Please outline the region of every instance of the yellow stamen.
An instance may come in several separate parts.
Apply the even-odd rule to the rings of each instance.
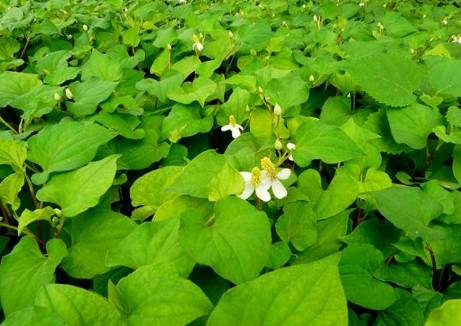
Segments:
[[[276,178],[277,173],[276,171],[276,167],[268,157],[263,157],[261,160],[261,165],[262,169],[266,171],[269,175],[272,178]]]
[[[255,186],[261,183],[261,172],[259,168],[258,167],[254,167],[251,171],[252,177],[251,176],[251,181],[253,185],[254,186]]]
[[[234,115],[230,115],[229,118],[229,124],[233,126],[234,126],[238,123],[237,122]]]

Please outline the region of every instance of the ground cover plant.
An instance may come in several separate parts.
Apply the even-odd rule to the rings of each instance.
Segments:
[[[231,0],[215,1],[88,0],[0,1],[0,296],[2,325],[461,325],[461,316],[461,54],[461,10],[457,1],[360,1]]]

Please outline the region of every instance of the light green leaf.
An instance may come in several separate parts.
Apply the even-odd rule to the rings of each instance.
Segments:
[[[365,178],[362,182],[359,183],[359,191],[362,195],[364,193],[377,191],[385,189],[392,187],[392,181],[388,174],[385,172],[374,169],[376,168],[371,168],[367,170]]]
[[[67,217],[73,217],[98,204],[100,198],[111,187],[116,172],[118,155],[113,155],[99,161],[93,162],[77,170],[53,176],[49,182],[37,192],[37,197],[40,201],[58,204],[62,209],[63,215]]]
[[[59,239],[54,239],[47,242],[47,257],[42,254],[35,240],[29,237],[23,237],[20,241],[14,248],[11,253],[3,257],[0,267],[0,273],[2,276],[0,279],[0,298],[5,315],[9,315],[14,312],[22,309],[33,304],[37,294],[44,285],[54,282],[55,278],[54,272],[56,268],[67,253],[66,247],[63,241]]]
[[[166,325],[164,326],[185,325],[202,316],[208,315],[212,309],[212,303],[197,285],[172,273],[160,269],[156,266],[149,265],[140,268],[119,281],[117,287],[127,318],[127,324],[135,326]]]
[[[308,85],[300,76],[298,72],[293,72],[281,78],[277,79],[272,79],[267,85],[264,89],[265,95],[270,98],[270,102],[275,104],[278,103],[282,108],[284,110],[294,106],[299,105],[307,101],[309,94],[309,90]]]
[[[439,307],[433,310],[426,321],[425,326],[449,326],[453,325],[453,326],[457,325],[461,323],[461,302],[460,298],[455,300],[449,300],[445,302]]]
[[[17,210],[20,206],[20,199],[17,197],[20,191],[24,184],[24,174],[20,173],[13,173],[8,176],[2,180],[1,179],[0,186],[0,203],[7,205],[11,205],[14,210]]]
[[[121,67],[120,63],[113,59],[107,54],[103,54],[94,48],[89,58],[82,67],[82,79],[83,81],[91,79],[91,77],[95,77],[102,80],[111,81],[118,81],[122,76]]]
[[[25,143],[12,140],[0,140],[0,164],[4,164],[11,165],[15,171],[23,171],[23,166],[27,156],[27,148]]]
[[[18,220],[18,235],[20,235],[27,226],[35,221],[44,220],[51,222],[51,218],[56,215],[56,213],[54,209],[50,207],[47,206],[47,207],[39,209],[32,211],[26,208],[21,214]]]
[[[381,103],[392,106],[404,106],[415,102],[416,98],[413,93],[420,85],[422,78],[422,73],[417,64],[410,59],[396,54],[373,54],[363,57],[355,58],[346,66],[361,88],[371,96]]]
[[[220,199],[215,205],[214,213],[205,214],[196,209],[192,208],[181,216],[180,241],[183,247],[198,263],[210,266],[222,277],[237,284],[256,278],[268,261],[271,247],[271,238],[269,221],[264,213],[258,210],[250,204],[238,198]]]
[[[284,325],[332,325],[343,326],[347,325],[347,306],[338,272],[338,256],[332,256],[312,263],[283,268],[263,275],[255,280],[236,286],[224,294],[208,320],[208,325],[212,326],[241,325],[265,325],[269,326]]]
[[[41,86],[42,84],[37,75],[27,73],[7,71],[0,74],[0,108],[12,104],[15,100],[28,93]]]
[[[179,195],[188,195],[201,198],[207,198],[215,200],[226,195],[239,194],[243,191],[242,183],[242,179],[237,171],[229,165],[225,156],[212,150],[208,150],[195,157],[184,169],[182,173],[171,186],[167,190],[175,193]]]
[[[202,117],[202,110],[199,106],[191,105],[186,106],[176,104],[165,118],[163,121],[162,132],[162,136],[169,139],[170,141],[175,142],[184,137],[189,137],[199,133],[206,133],[213,127],[213,117],[210,116]]]
[[[194,263],[181,247],[178,240],[179,218],[158,222],[152,222],[144,223],[138,226],[115,246],[109,252],[106,258],[106,265],[110,267],[117,266],[126,266],[135,269],[145,265],[152,265],[160,267],[168,265],[174,266],[179,274],[183,276],[188,276],[193,267]]]
[[[113,82],[92,77],[82,82],[73,83],[69,87],[73,95],[73,101],[67,101],[66,103],[68,111],[77,117],[83,117],[95,113],[98,105],[100,103],[107,99],[112,93],[119,82]]]
[[[141,122],[136,116],[130,114],[114,113],[101,112],[93,117],[94,120],[106,127],[113,130],[118,134],[128,139],[141,139],[145,136],[145,132],[141,128],[136,129]]]
[[[381,214],[395,226],[400,229],[414,236],[420,236],[427,240],[437,237],[436,232],[427,226],[430,222],[442,214],[442,206],[429,195],[415,187],[395,186],[394,187],[372,193],[371,194],[376,201],[377,207]]]
[[[45,83],[53,85],[59,85],[67,80],[74,79],[78,74],[80,69],[76,67],[68,67],[67,61],[72,55],[71,51],[66,50],[62,50],[49,53],[37,63],[36,69],[38,73],[44,72],[46,76],[44,79]]]
[[[95,293],[72,285],[56,284],[50,284],[43,288],[37,297],[35,304],[39,307],[43,307],[61,317],[67,325],[83,326],[88,325],[100,325],[121,326],[125,324],[120,314],[113,305],[101,296]]]
[[[174,90],[180,87],[185,77],[180,72],[174,71],[169,71],[163,75],[161,80],[159,81],[149,78],[144,79],[140,81],[136,84],[136,88],[140,90],[145,91],[159,99],[160,102],[165,102],[167,99],[167,95]]]
[[[299,201],[297,202],[289,203],[284,206],[284,213],[278,219],[275,226],[277,233],[280,237],[280,238],[286,242],[291,242],[297,250],[302,251],[309,246],[314,244],[317,240],[316,215],[315,215],[311,204],[306,202]]]
[[[51,311],[47,309],[34,306],[28,306],[25,308],[10,314],[2,324],[2,326],[19,326],[17,325],[26,326],[66,326],[65,321],[56,314]]]
[[[376,249],[371,245],[366,244],[362,245],[354,244],[349,246],[343,251],[339,267],[341,276],[341,280],[345,290],[346,296],[348,300],[363,307],[375,310],[382,310],[387,308],[398,299],[393,287],[376,279],[374,274],[384,262],[384,257],[380,251]]]
[[[69,250],[69,254],[63,261],[62,265],[65,271],[71,276],[75,278],[83,278],[88,279],[92,278],[96,275],[105,273],[110,269],[105,263],[105,259],[108,252],[119,245],[135,228],[136,224],[127,217],[102,206],[97,207],[89,210],[73,219],[69,231],[71,238],[71,244]]]
[[[349,160],[364,155],[357,145],[340,129],[334,126],[329,125],[317,120],[305,122],[296,130],[296,148],[293,152],[294,161],[301,166],[306,166],[314,159],[320,159],[326,163],[331,164]]]
[[[173,90],[166,95],[172,100],[184,104],[189,104],[196,101],[203,107],[207,98],[215,92],[217,85],[213,80],[207,78],[199,77],[191,83],[185,83],[182,88],[178,88]]]
[[[456,60],[444,59],[435,64],[430,67],[428,71],[429,79],[430,86],[436,90],[436,94],[457,97],[461,97],[461,60]]]
[[[422,149],[426,146],[427,138],[434,127],[443,124],[442,116],[437,109],[432,108],[416,103],[401,109],[387,109],[387,115],[392,135],[396,142],[405,144],[415,149]]]
[[[183,172],[183,167],[177,166],[166,166],[161,168],[160,168],[143,175],[134,182],[130,189],[130,195],[133,206],[137,207],[142,205],[151,207],[156,209],[165,202],[170,199],[172,199],[177,196],[175,193],[165,191],[179,176]]]
[[[28,159],[42,167],[43,173],[32,175],[32,180],[37,184],[42,184],[46,182],[50,173],[73,170],[86,164],[94,158],[99,147],[112,139],[116,135],[107,129],[94,123],[71,121],[63,121],[61,123],[46,127],[36,135],[30,138],[29,145]]]

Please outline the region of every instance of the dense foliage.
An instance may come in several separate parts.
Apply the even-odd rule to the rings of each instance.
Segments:
[[[461,325],[461,175],[461,10],[454,1],[300,1],[292,0],[154,1],[0,0],[0,254],[0,299],[5,325],[342,325]]]

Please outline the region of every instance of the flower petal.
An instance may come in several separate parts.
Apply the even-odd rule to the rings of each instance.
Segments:
[[[241,134],[241,132],[238,127],[235,126],[231,127],[232,135],[232,136],[234,139],[240,136]]]
[[[293,156],[291,154],[288,156],[288,160],[293,161],[294,161]]]
[[[286,145],[288,150],[292,150],[296,148],[296,145],[293,143],[287,143],[287,145]]]
[[[285,180],[289,178],[291,174],[291,170],[287,168],[282,168],[277,174],[277,178],[281,180]]]
[[[260,184],[256,186],[256,196],[262,200],[262,201],[267,202],[271,199],[271,196],[269,192],[268,191],[270,186],[270,184],[268,188],[267,186],[263,184]]]
[[[247,199],[252,195],[255,189],[251,183],[250,182],[246,182],[245,185],[243,192],[239,195],[239,198],[246,200]]]
[[[243,131],[244,129],[241,125],[237,124],[236,123],[236,127],[241,130]]]
[[[225,125],[221,127],[221,131],[228,131],[232,129],[232,127],[229,123],[228,125]]]
[[[287,196],[287,191],[284,186],[279,180],[276,179],[272,181],[272,191],[275,197],[279,199],[281,199]]]
[[[240,171],[240,174],[245,182],[246,183],[251,181],[252,176],[253,175],[249,172],[242,171],[241,173]]]

